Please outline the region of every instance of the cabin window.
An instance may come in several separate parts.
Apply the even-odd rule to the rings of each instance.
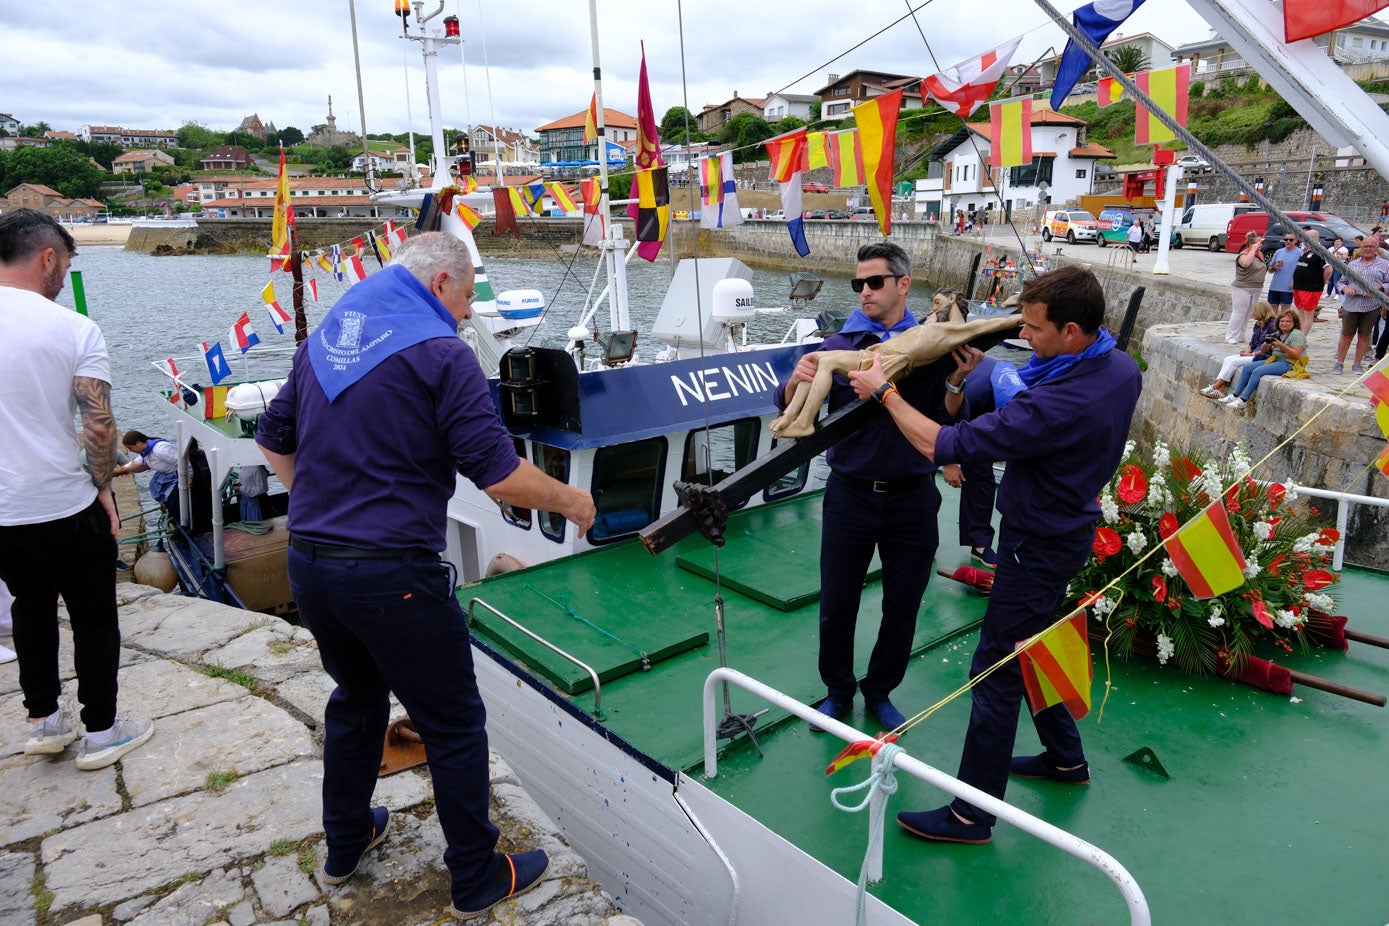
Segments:
[[[597,510],[597,519],[588,536],[593,543],[600,544],[628,536],[655,520],[659,512],[667,446],[664,437],[600,448],[595,455],[592,491]]]
[[[681,481],[714,484],[756,459],[760,426],[759,419],[751,418],[689,432],[687,437],[681,472]]]
[[[569,451],[535,442],[533,446],[533,463],[545,474],[563,483],[568,483],[570,463],[570,455]],[[564,542],[566,521],[562,515],[556,512],[538,511],[538,517],[541,533],[546,537],[556,542]]]
[[[507,502],[497,501],[504,519],[510,524],[528,530],[532,525],[533,516],[532,509],[515,506]],[[517,455],[524,460],[526,456],[525,443],[523,439],[513,437],[513,441]]]
[[[806,461],[797,469],[781,477],[769,485],[764,491],[764,499],[769,502],[794,495],[803,490],[808,480],[810,462]],[[778,441],[773,438],[772,449],[776,448]]]

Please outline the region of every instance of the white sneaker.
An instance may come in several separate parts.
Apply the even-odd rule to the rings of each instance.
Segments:
[[[76,767],[81,770],[96,770],[113,764],[126,754],[148,741],[155,730],[151,720],[117,717],[110,735],[110,739],[103,743],[93,744],[89,736],[84,738],[76,762]]]
[[[1233,394],[1228,394],[1217,400],[1217,404],[1224,405],[1228,405],[1237,397]]]
[[[1226,403],[1229,408],[1233,410],[1242,410],[1247,404],[1245,400],[1236,396]]]
[[[46,719],[38,723],[30,723],[30,736],[24,747],[24,755],[50,755],[62,753],[79,735],[60,712],[57,721]]]

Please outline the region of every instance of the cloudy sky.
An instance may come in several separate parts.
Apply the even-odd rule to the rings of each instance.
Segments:
[[[279,127],[295,126],[306,132],[324,119],[330,93],[340,128],[360,128],[348,0],[241,0],[227,4],[181,0],[48,0],[40,3],[0,2],[0,112],[74,132],[86,123],[172,130],[189,121],[227,131],[252,111]],[[734,95],[762,96],[771,91],[814,93],[829,75],[861,68],[920,76],[950,64],[1026,33],[1016,60],[1029,60],[1065,43],[1063,34],[1031,0],[931,0],[911,20],[906,3],[880,0],[856,6],[837,0],[759,3],[739,0],[598,0],[605,105],[634,114],[641,41],[645,41],[655,110],[686,104],[693,112]],[[585,108],[591,91],[592,56],[587,4],[579,0],[446,0],[446,12],[459,15],[466,45],[444,48],[438,56],[444,121],[448,127],[492,123],[527,130]],[[403,42],[391,0],[355,0],[368,132],[429,131],[419,43]],[[1121,31],[1129,35],[1149,30],[1173,46],[1206,37],[1209,29],[1181,0],[1158,0],[1141,8]],[[407,118],[406,71],[413,119]],[[1063,0],[1057,6],[1067,12],[1077,4]]]

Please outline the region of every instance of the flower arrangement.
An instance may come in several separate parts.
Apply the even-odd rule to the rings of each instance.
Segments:
[[[1251,478],[1249,457],[1238,445],[1225,462],[1172,453],[1166,444],[1158,442],[1150,460],[1139,460],[1130,441],[1120,468],[1098,500],[1103,514],[1096,531],[1092,558],[1068,587],[1068,607],[1083,606],[1111,629],[1110,646],[1127,656],[1137,640],[1156,640],[1156,659],[1202,675],[1238,664],[1263,640],[1287,652],[1308,645],[1307,631],[1335,609],[1333,589],[1339,577],[1326,569],[1339,534],[1313,506],[1299,505],[1294,494],[1278,483],[1262,483]],[[1196,599],[1161,544],[1218,497],[1222,496],[1233,533],[1246,559],[1245,585],[1212,599]]]

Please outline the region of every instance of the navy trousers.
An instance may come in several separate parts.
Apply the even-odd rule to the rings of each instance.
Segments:
[[[108,730],[114,722],[117,705],[117,676],[121,641],[116,603],[114,563],[117,549],[105,510],[96,499],[86,510],[51,522],[0,527],[0,575],[15,599],[12,608],[14,645],[19,661],[19,679],[29,717],[44,718],[58,710],[61,685],[58,662],[59,642],[57,603],[60,594],[67,606],[72,634],[82,723],[90,731]]]
[[[431,773],[438,816],[446,841],[445,861],[451,873],[454,898],[467,896],[495,873],[500,860],[494,852],[499,833],[489,820],[489,765],[484,708],[475,677],[466,619],[454,596],[451,570],[434,556],[403,557],[401,561],[312,558],[291,547],[288,558],[291,586],[303,623],[317,639],[323,666],[337,685],[325,708],[323,823],[329,847],[365,846],[371,835],[370,801],[376,784],[389,712],[388,694],[393,691],[410,716],[423,741]]]
[[[1092,550],[1093,528],[1088,527],[1057,537],[1042,537],[1015,531],[1005,521],[1001,528],[997,570],[970,671],[972,679],[1016,649],[1016,644],[1055,622],[1067,584],[1083,566]],[[1015,658],[972,688],[972,708],[957,778],[999,798],[1004,797],[1024,692],[1021,669]],[[1057,705],[1032,715],[1048,761],[1058,767],[1071,767],[1086,761],[1077,727],[1065,706]],[[967,820],[992,826],[996,818],[958,798],[950,806]]]
[[[881,493],[831,475],[824,496],[820,562],[821,587],[819,671],[831,698],[845,705],[850,702],[859,686],[854,671],[854,638],[864,580],[876,547],[882,564],[882,616],[879,632],[861,688],[869,705],[885,700],[903,679],[909,658],[918,614],[938,544],[937,516],[942,499],[932,477],[906,490]]]
[[[994,538],[992,519],[996,495],[997,481],[992,463],[980,463],[968,462],[960,465],[964,481],[960,489],[958,524],[960,544],[971,548],[992,546]]]

